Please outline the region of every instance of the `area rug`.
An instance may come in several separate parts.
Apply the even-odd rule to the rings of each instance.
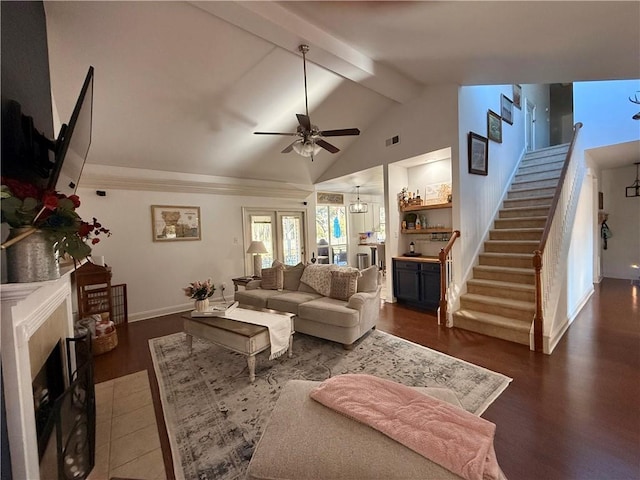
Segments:
[[[164,415],[172,450],[176,478],[192,480],[222,480],[242,479],[256,444],[284,385],[292,379],[321,381],[335,375],[346,373],[366,373],[413,386],[444,387],[454,390],[465,410],[480,415],[512,381],[508,377],[374,329],[350,351],[343,349],[341,345],[301,334],[295,334],[292,359],[285,356],[269,361],[267,351],[257,355],[255,383],[249,384],[247,358],[202,340],[193,338],[193,354],[189,356],[184,333],[148,340],[160,389]]]

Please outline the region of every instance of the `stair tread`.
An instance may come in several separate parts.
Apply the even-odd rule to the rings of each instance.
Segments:
[[[472,278],[467,281],[467,284],[473,284],[481,286],[495,287],[495,288],[516,290],[529,291],[535,292],[535,286],[526,284],[486,279],[480,279]]]
[[[500,229],[494,228],[489,231],[498,232],[511,232],[511,231],[523,233],[524,232],[541,232],[545,229],[541,227],[523,227],[519,228],[498,228]]]
[[[462,309],[454,312],[454,315],[465,317],[466,319],[473,320],[505,328],[507,328],[524,332],[529,332],[531,323],[526,321],[514,319],[497,315],[465,309]],[[454,321],[454,327],[455,325],[455,319]]]
[[[543,204],[541,205],[530,205],[524,206],[508,207],[504,207],[499,210],[501,211],[510,212],[523,211],[542,209],[547,209],[551,207],[551,204]],[[517,218],[523,218],[521,217],[514,217]],[[527,217],[525,218],[529,218],[531,217]],[[548,197],[551,198],[553,197]]]
[[[533,275],[534,271],[533,266],[531,268],[511,267],[502,266],[482,265],[478,265],[473,268],[488,271],[505,271],[511,273],[518,273],[529,274]]]
[[[513,244],[524,245],[539,245],[540,242],[535,240],[486,240],[486,242],[495,243]],[[506,230],[510,230],[508,229],[502,229],[502,231]],[[538,229],[533,229],[536,230],[540,230]],[[514,229],[512,230],[516,230],[518,229]]]
[[[521,221],[542,220],[546,220],[548,216],[542,216],[538,215],[536,216],[515,217],[501,218],[497,218],[494,220],[501,221]]]
[[[494,305],[504,306],[517,309],[525,310],[533,312],[535,309],[535,303],[524,301],[479,294],[471,293],[466,293],[461,296],[467,299],[482,303],[486,303]]]
[[[529,259],[533,257],[533,253],[517,253],[509,252],[505,253],[497,252],[483,252],[479,254],[491,257],[500,258],[511,258],[516,259],[523,258],[527,258]]]

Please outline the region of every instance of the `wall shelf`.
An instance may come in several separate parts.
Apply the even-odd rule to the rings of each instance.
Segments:
[[[437,204],[423,205],[414,205],[401,207],[400,210],[402,212],[412,212],[426,210],[437,209],[441,209],[452,208],[452,203],[450,202],[448,203]]]
[[[453,230],[450,228],[424,228],[422,229],[402,229],[400,233],[407,234],[422,234],[443,233],[452,233]]]

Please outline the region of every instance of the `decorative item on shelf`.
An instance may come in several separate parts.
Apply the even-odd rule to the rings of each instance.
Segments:
[[[356,186],[357,195],[357,199],[355,203],[351,203],[349,206],[349,212],[352,213],[367,213],[368,211],[368,205],[366,202],[362,202],[359,197],[359,190],[360,186]]]
[[[215,292],[215,287],[211,282],[210,278],[205,281],[196,281],[190,284],[189,287],[184,288],[185,295],[195,300],[195,310],[199,312],[206,311],[209,307],[209,299]]]
[[[12,228],[8,240],[0,246],[7,251],[7,276],[9,282],[27,282],[44,281],[59,278],[58,257],[67,254],[77,260],[82,260],[91,254],[92,249],[88,242],[94,245],[100,241],[99,234],[111,235],[110,231],[102,226],[94,217],[92,223],[84,222],[75,211],[81,205],[78,195],[67,196],[57,192],[44,190],[32,184],[2,176],[0,196],[1,200],[2,222],[6,222]]]
[[[415,244],[412,240],[409,245],[409,253],[415,253]]]
[[[407,213],[405,216],[405,220],[407,225],[407,229],[409,230],[413,230],[417,227],[415,223],[417,218],[417,214],[413,213]]]
[[[262,264],[261,254],[269,252],[262,241],[257,241],[253,240],[249,246],[246,253],[253,255],[254,276],[259,277],[261,276]]]

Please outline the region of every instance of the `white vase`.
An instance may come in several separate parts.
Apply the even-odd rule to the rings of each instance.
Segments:
[[[207,298],[203,300],[196,300],[195,303],[195,310],[198,312],[204,312],[208,310],[209,306],[209,299]]]

